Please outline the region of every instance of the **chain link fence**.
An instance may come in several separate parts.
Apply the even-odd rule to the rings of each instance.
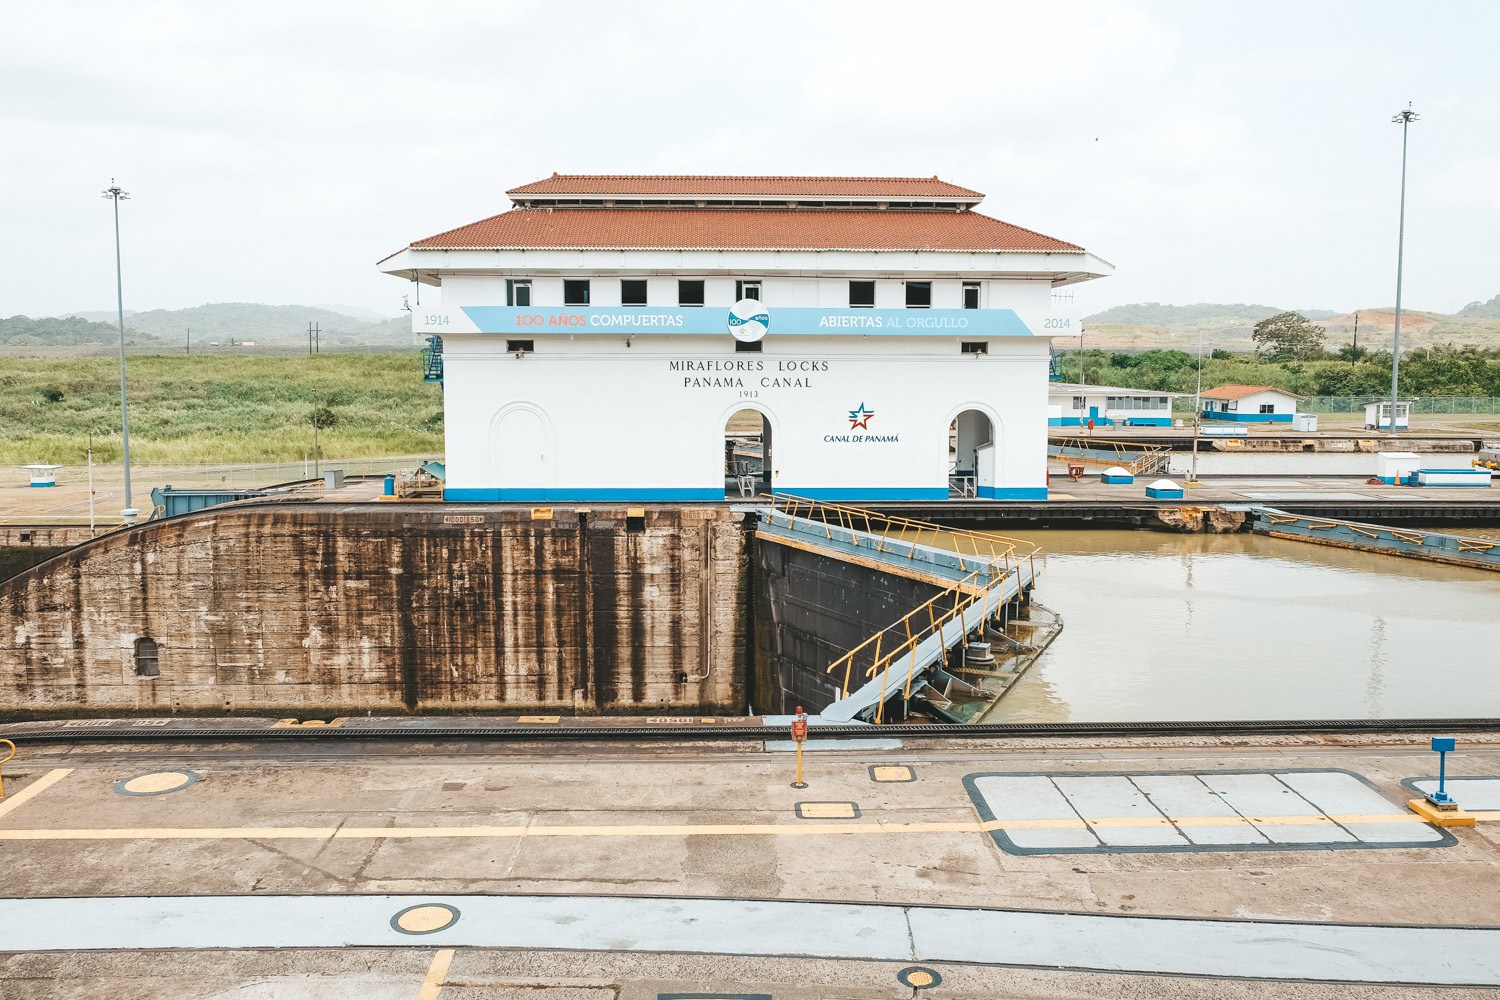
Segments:
[[[1478,396],[1427,396],[1410,398],[1411,412],[1419,414],[1500,414],[1500,397]],[[1300,402],[1298,408],[1300,412],[1319,413],[1362,413],[1365,406],[1370,403],[1390,401],[1389,395],[1361,395],[1357,396],[1312,396]]]

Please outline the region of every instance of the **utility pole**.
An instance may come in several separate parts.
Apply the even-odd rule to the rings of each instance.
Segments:
[[[125,343],[125,331],[123,319],[123,299],[122,272],[119,229],[119,202],[130,197],[112,178],[110,187],[102,192],[102,196],[111,200],[113,205],[117,267],[117,291],[122,429],[123,477],[125,507],[121,514],[126,525],[133,523],[139,511],[133,506],[129,441]]]
[[[1198,484],[1197,463],[1201,417],[1201,393],[1203,354],[1202,347],[1202,333],[1201,328],[1198,334],[1197,356],[1197,375],[1195,393],[1195,402],[1193,416],[1193,434],[1191,468],[1189,478],[1189,483],[1194,485]]]
[[[1411,123],[1419,119],[1419,115],[1411,110],[1410,101],[1408,108],[1392,117],[1392,122],[1403,126],[1402,159],[1398,232],[1398,266],[1394,326],[1390,421],[1389,433],[1394,437],[1397,433],[1397,415],[1401,314],[1402,283],[1404,256],[1404,217],[1408,130]],[[1378,431],[1379,414],[1377,406],[1376,423]]]
[[[316,321],[313,325],[314,337],[314,342],[315,348],[314,353],[321,353],[320,340],[320,326]]]
[[[1351,363],[1357,363],[1358,357],[1358,345],[1357,338],[1359,317],[1357,310],[1354,314],[1354,325],[1352,346],[1351,353]]]
[[[313,411],[311,417],[315,434],[314,453],[314,479],[321,479],[320,423],[318,411],[318,392],[314,388],[311,392],[313,403]]]
[[[187,356],[190,356],[191,350],[191,331],[189,326],[186,332],[186,352]]]
[[[310,357],[313,353],[313,324],[309,321],[308,328],[308,351]]]

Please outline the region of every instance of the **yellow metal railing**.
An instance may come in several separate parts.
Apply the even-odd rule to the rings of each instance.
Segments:
[[[17,750],[15,744],[11,741],[7,739],[0,739],[0,743],[9,747],[9,754],[3,758],[0,758],[0,766],[8,762],[16,756]],[[3,774],[0,774],[0,798],[4,797],[4,787]]]
[[[953,553],[961,571],[987,570],[997,574],[1007,572],[1023,559],[1033,561],[1039,546],[1023,540],[937,525],[929,522],[777,492],[772,498],[773,521],[776,514],[822,522],[829,541],[833,538],[831,525],[872,537],[869,545],[882,554],[900,554],[915,560],[917,546]],[[862,544],[856,535],[848,541],[857,548]]]
[[[1271,526],[1297,525],[1312,530],[1327,530],[1340,528],[1378,541],[1385,536],[1414,545],[1424,545],[1428,533],[1417,530],[1347,521],[1339,519],[1293,514],[1266,508],[1261,513]],[[1459,552],[1488,552],[1500,546],[1500,540],[1484,539],[1435,532],[1430,534],[1456,539]]]
[[[909,700],[917,663],[917,651],[923,642],[957,621],[963,647],[967,649],[969,629],[983,622],[988,598],[1024,564],[1034,580],[1034,558],[1039,546],[1018,539],[944,527],[928,522],[784,494],[773,495],[773,513],[821,522],[828,538],[832,541],[834,524],[850,532],[850,543],[859,547],[861,532],[876,551],[915,558],[917,545],[954,554],[964,577],[835,660],[824,671],[841,679],[841,697],[847,697],[858,665],[865,681],[881,674],[882,694],[876,708],[876,724],[881,723],[891,669],[905,659],[907,668],[901,696]]]
[[[1165,473],[1171,452],[1166,448],[1142,445],[1101,438],[1080,438],[1051,439],[1049,445],[1057,450],[1057,457],[1075,458],[1080,462],[1123,466],[1134,474],[1140,474],[1159,471]],[[1071,448],[1076,454],[1067,454]],[[1104,453],[1092,455],[1088,452]]]

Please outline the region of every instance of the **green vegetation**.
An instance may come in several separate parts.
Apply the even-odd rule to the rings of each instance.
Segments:
[[[1265,352],[1268,360],[1276,361],[1289,360],[1317,360],[1325,357],[1326,329],[1313,324],[1305,317],[1295,312],[1284,312],[1259,322],[1254,327],[1252,339],[1259,351]]]
[[[1343,350],[1338,357],[1321,351],[1309,358],[1272,357],[1217,349],[1203,358],[1203,384],[1205,389],[1228,383],[1265,385],[1308,396],[1388,395],[1390,389],[1391,353]],[[1500,349],[1440,345],[1403,352],[1400,376],[1403,396],[1500,396]],[[1193,392],[1196,378],[1197,356],[1184,351],[1155,349],[1137,352],[1085,351],[1082,358],[1089,383],[1176,392]],[[1080,381],[1079,352],[1064,353],[1059,359],[1064,381]]]
[[[423,382],[416,351],[384,354],[325,354],[314,356],[133,356],[129,362],[131,448],[134,463],[164,465],[297,461],[312,450],[314,421],[318,421],[323,454],[346,459],[442,452],[441,387]],[[107,358],[0,358],[0,463],[12,465],[34,462],[83,463],[91,432],[96,462],[120,461],[118,363]]]

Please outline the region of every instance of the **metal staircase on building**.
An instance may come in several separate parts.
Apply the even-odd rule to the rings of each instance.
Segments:
[[[443,347],[441,338],[437,336],[429,336],[427,340],[427,346],[421,350],[421,355],[423,370],[423,381],[442,383],[444,374],[443,353]]]

